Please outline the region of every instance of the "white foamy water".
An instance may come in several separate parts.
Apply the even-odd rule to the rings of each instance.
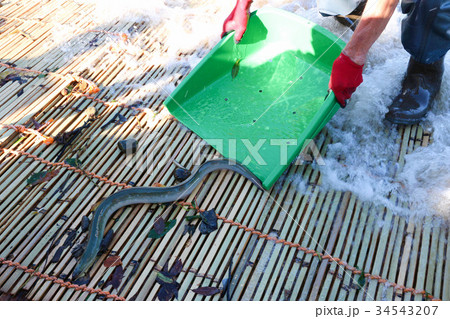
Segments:
[[[402,46],[400,40],[400,26],[403,15],[397,10],[385,31],[370,52],[364,72],[364,81],[345,110],[340,110],[327,126],[334,141],[329,145],[325,160],[326,165],[320,167],[323,178],[323,187],[344,191],[351,191],[362,200],[385,206],[402,215],[450,217],[450,124],[450,103],[448,97],[450,93],[450,58],[446,58],[446,68],[442,88],[435,107],[423,125],[424,129],[433,132],[433,143],[426,147],[418,149],[406,156],[406,163],[402,169],[397,163],[398,145],[399,134],[396,127],[383,121],[388,106],[400,89],[400,83],[406,68],[409,56]],[[167,66],[173,67],[182,63],[189,71],[199,62],[206,52],[196,52],[197,48],[204,47],[208,50],[214,46],[219,40],[223,21],[234,6],[234,0],[185,1],[177,0],[126,1],[110,0],[84,0],[96,4],[95,18],[99,25],[110,25],[118,21],[144,22],[150,25],[162,25],[168,33],[163,45],[169,49],[161,53],[167,60]],[[311,20],[319,24],[348,41],[352,33],[331,18],[324,18],[319,15],[314,1],[256,0],[251,9],[256,9],[266,6],[282,8]],[[305,188],[305,184],[300,182],[302,192]],[[398,198],[399,202],[392,200],[391,196]],[[155,89],[149,84],[148,90]]]

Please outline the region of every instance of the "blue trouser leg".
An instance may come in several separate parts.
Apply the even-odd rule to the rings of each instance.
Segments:
[[[450,0],[402,0],[402,10],[407,16],[402,23],[402,43],[404,47],[416,61],[428,64],[435,62],[444,56],[450,48]]]

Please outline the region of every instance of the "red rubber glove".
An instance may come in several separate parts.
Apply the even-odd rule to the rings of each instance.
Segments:
[[[237,0],[236,6],[228,17],[224,22],[223,27],[223,31],[221,37],[224,37],[228,32],[235,31],[235,42],[238,43],[241,39],[246,30],[249,16],[250,12],[250,6],[253,0]]]
[[[363,81],[362,73],[364,65],[359,65],[352,61],[349,57],[342,53],[341,53],[339,57],[334,61],[332,69],[331,76],[329,84],[329,88],[333,91],[339,103],[342,107],[345,107],[347,103],[346,100],[350,99],[351,95],[355,92],[356,89]]]

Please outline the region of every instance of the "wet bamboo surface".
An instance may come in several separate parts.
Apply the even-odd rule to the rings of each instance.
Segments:
[[[73,148],[68,148],[58,160],[59,144],[44,145],[32,136],[24,137],[12,130],[0,129],[1,147],[25,151],[54,162],[78,156],[85,169],[116,182],[131,183],[138,186],[149,186],[157,182],[166,185],[176,185],[173,175],[178,163],[192,169],[193,147],[197,137],[171,117],[161,105],[167,96],[164,86],[169,83],[178,83],[188,72],[184,63],[169,63],[165,56],[165,30],[156,26],[119,21],[109,25],[97,25],[91,18],[92,7],[72,1],[11,1],[0,8],[0,62],[41,71],[53,71],[63,75],[76,74],[97,84],[102,90],[94,96],[107,101],[118,100],[139,101],[151,111],[135,115],[130,109],[108,106],[80,97],[62,95],[61,91],[72,82],[68,79],[49,76],[27,78],[27,82],[9,81],[0,88],[0,119],[2,124],[20,124],[33,128],[29,121],[33,117],[39,122],[54,121],[41,132],[49,137],[79,127],[88,119],[86,108],[95,107],[99,117],[75,139]],[[355,277],[334,263],[328,263],[297,250],[258,238],[233,226],[219,222],[219,229],[205,237],[197,231],[191,236],[184,234],[185,217],[195,213],[177,206],[138,205],[117,211],[106,228],[115,230],[115,236],[106,253],[99,257],[92,270],[89,287],[99,287],[129,299],[155,301],[160,285],[155,282],[156,275],[163,265],[181,258],[185,267],[176,280],[181,284],[179,300],[226,300],[225,296],[202,297],[191,290],[203,286],[220,287],[231,269],[231,300],[422,300],[422,296],[394,290],[371,280],[363,289],[356,289]],[[325,251],[363,270],[405,286],[424,290],[438,298],[449,300],[450,290],[449,231],[432,219],[419,220],[400,217],[385,208],[376,208],[348,192],[322,190],[319,170],[306,165],[292,165],[269,192],[261,192],[242,176],[223,171],[210,174],[185,201],[194,199],[202,209],[215,209],[218,214],[263,232],[321,252]],[[81,231],[82,216],[92,217],[93,205],[120,189],[65,169],[49,182],[27,188],[26,181],[32,174],[46,169],[45,165],[22,156],[0,153],[0,256],[49,274],[64,278],[72,272],[76,262],[67,247],[57,263],[44,263],[53,239],[60,239],[59,244],[52,248],[47,259],[51,259],[72,231],[76,232],[75,244],[82,242],[88,234]],[[102,300],[99,296],[75,291],[29,276],[22,271],[0,266],[0,291],[11,294],[20,293],[33,300]],[[431,142],[432,136],[419,126],[399,127],[399,153],[392,159],[402,167],[405,155]],[[116,143],[125,138],[137,138],[142,154],[151,154],[151,167],[144,161],[131,163],[117,150]],[[102,286],[113,270],[102,265],[109,253],[121,255],[125,274],[120,287]],[[161,239],[149,239],[147,235],[156,217],[161,215],[166,219],[177,219],[177,225]],[[53,43],[52,29],[63,26],[71,26],[65,44],[72,48],[68,53]],[[140,50],[132,50],[116,35],[87,31],[96,29],[116,33],[133,31],[130,38]],[[330,140],[325,128],[315,140],[323,155]],[[128,119],[124,124],[100,129],[119,112]],[[293,177],[300,177],[307,182],[307,192],[299,192]],[[200,47],[189,55],[204,56],[208,49]],[[153,83],[155,89],[144,91],[139,85]],[[211,156],[218,154],[207,145],[204,151]],[[129,276],[138,262],[135,275]],[[86,69],[86,64],[100,67]],[[0,73],[8,70],[0,66]]]

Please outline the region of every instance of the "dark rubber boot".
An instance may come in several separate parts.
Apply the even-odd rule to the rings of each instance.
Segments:
[[[435,98],[440,89],[444,68],[444,57],[431,64],[425,64],[417,62],[411,56],[408,66],[407,72],[402,84],[402,88],[401,92],[393,101],[385,118],[395,124],[401,124],[410,125],[419,123],[425,116],[430,109]]]

